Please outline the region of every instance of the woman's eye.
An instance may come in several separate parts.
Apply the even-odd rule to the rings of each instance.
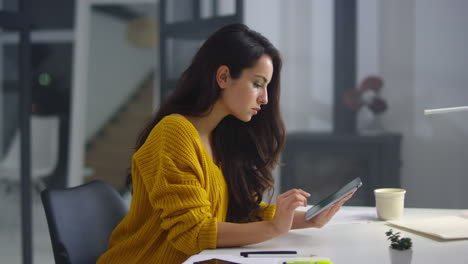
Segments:
[[[263,87],[262,86],[262,85],[258,83],[254,83],[254,87],[259,88]]]

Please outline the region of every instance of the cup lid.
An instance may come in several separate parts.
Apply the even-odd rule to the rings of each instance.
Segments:
[[[375,193],[383,194],[387,193],[391,194],[391,193],[395,194],[396,193],[406,193],[406,191],[405,189],[397,188],[378,188],[380,189],[375,189],[374,192]]]

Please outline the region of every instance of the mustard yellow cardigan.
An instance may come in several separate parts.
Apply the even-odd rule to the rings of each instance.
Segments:
[[[228,189],[222,171],[212,160],[202,143],[195,127],[186,119],[180,116],[165,116],[153,129],[143,146],[133,155],[132,164],[133,195],[129,213],[115,229],[110,238],[108,251],[101,256],[97,263],[163,263],[167,264],[176,263],[181,263],[190,256],[208,248],[216,248],[217,232],[217,222],[225,222],[228,205]],[[268,206],[262,202],[262,211],[261,215],[265,220],[269,220],[273,217],[275,210],[275,205]]]

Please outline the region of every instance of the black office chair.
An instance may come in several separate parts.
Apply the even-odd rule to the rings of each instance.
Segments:
[[[81,264],[96,263],[97,259],[106,251],[109,238],[113,230],[128,212],[128,208],[124,201],[117,191],[110,185],[101,181],[95,181],[72,188],[56,190],[45,190],[41,192],[41,197],[45,212],[49,228],[53,251],[56,264]]]

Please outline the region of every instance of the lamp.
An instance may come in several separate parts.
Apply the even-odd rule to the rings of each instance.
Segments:
[[[442,108],[434,109],[430,109],[424,110],[424,115],[429,115],[446,113],[451,112],[457,112],[468,111],[468,106],[461,106],[457,107]]]

